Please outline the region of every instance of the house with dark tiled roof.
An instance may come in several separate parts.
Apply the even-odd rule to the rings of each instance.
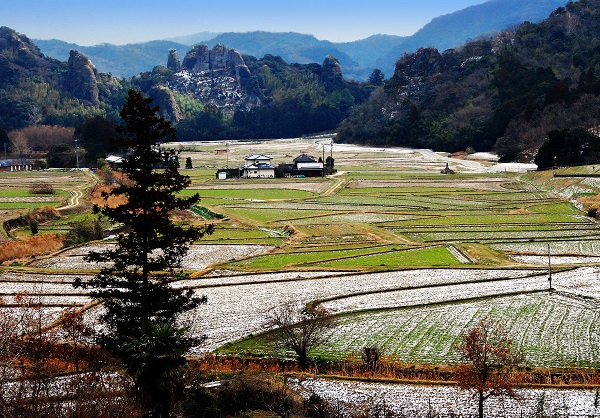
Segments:
[[[275,178],[275,167],[271,165],[271,157],[267,156],[263,154],[254,154],[244,157],[244,166],[240,169],[242,178]]]
[[[302,154],[294,159],[293,172],[294,175],[303,175],[307,177],[311,177],[322,176],[324,173],[324,166],[322,161],[317,161],[312,157],[306,154]]]

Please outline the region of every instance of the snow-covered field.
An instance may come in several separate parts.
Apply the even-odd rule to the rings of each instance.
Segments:
[[[306,397],[314,392],[335,407],[339,407],[347,416],[370,405],[385,407],[401,416],[412,417],[471,417],[477,415],[477,402],[469,393],[452,386],[438,386],[372,383],[308,378],[301,381],[296,380],[289,382]],[[596,390],[526,389],[518,389],[519,400],[494,398],[489,398],[484,405],[485,416],[497,418],[518,418],[536,416],[543,417],[591,417],[600,415],[600,407],[597,400],[598,394]]]
[[[556,265],[571,264],[600,264],[600,257],[582,256],[552,256],[549,261],[548,256],[544,256],[540,255],[536,256],[530,255],[514,255],[510,257],[514,259],[514,260],[524,264],[545,265],[552,264]]]
[[[470,280],[492,280],[500,278],[521,277],[532,274],[531,270],[455,270],[430,269],[353,275],[331,275],[325,272],[313,273],[316,277],[310,278],[310,273],[291,273],[291,279],[267,283],[262,275],[190,280],[179,282],[183,286],[196,287],[203,284],[214,285],[217,279],[220,283],[246,281],[238,285],[197,288],[197,294],[208,296],[208,303],[187,314],[184,320],[192,327],[192,333],[199,335],[207,334],[208,339],[204,345],[197,349],[202,351],[213,350],[226,342],[241,338],[251,333],[264,332],[269,312],[276,307],[289,302],[303,304],[317,300],[329,299],[357,294],[373,295],[374,301],[379,297],[385,300],[389,292],[379,293],[374,292],[391,291],[400,288],[422,288],[404,291],[415,297],[414,304],[437,293],[424,286],[440,285]],[[335,305],[336,300],[322,304],[327,308],[337,312],[331,305]],[[538,280],[547,286],[542,278]],[[445,293],[445,288],[438,292]]]
[[[557,255],[586,256],[592,257],[596,256],[600,256],[600,242],[597,240],[563,240],[561,241],[553,241],[550,243],[552,259]],[[530,255],[534,254],[546,257],[546,263],[547,265],[548,246],[548,242],[522,242],[518,243],[513,243],[493,244],[492,248],[497,250]]]
[[[193,270],[201,270],[212,264],[223,262],[234,259],[238,259],[262,254],[272,248],[268,246],[248,245],[192,245],[182,263],[182,268]],[[84,260],[84,256],[91,251],[102,251],[112,246],[112,244],[92,244],[80,247],[63,252],[57,256],[41,260],[33,264],[35,266],[50,269],[79,270],[91,270],[100,268],[103,265],[99,263],[91,263]]]

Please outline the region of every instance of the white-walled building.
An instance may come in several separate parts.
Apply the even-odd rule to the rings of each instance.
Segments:
[[[244,165],[241,170],[242,172],[242,178],[275,178],[275,168],[271,164],[271,157],[267,156],[263,154],[253,154],[244,158]]]

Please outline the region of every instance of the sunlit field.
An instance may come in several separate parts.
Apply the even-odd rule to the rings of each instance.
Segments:
[[[547,173],[509,172],[492,161],[477,158],[455,159],[428,151],[332,146],[337,173],[328,177],[267,179],[216,179],[216,168],[242,166],[245,154],[262,153],[272,156],[274,165],[290,162],[303,152],[320,158],[329,138],[288,141],[228,142],[229,155],[223,155],[224,143],[179,144],[181,162],[190,156],[194,169],[180,169],[193,180],[185,195],[197,193],[202,197],[198,207],[186,214],[176,214],[175,220],[195,224],[213,223],[216,230],[193,245],[183,265],[182,278],[175,283],[208,297],[208,303],[183,318],[196,335],[207,335],[207,341],[193,350],[194,355],[215,350],[225,353],[288,357],[292,354],[276,350],[270,343],[266,322],[269,311],[287,302],[321,306],[339,318],[327,344],[317,348],[314,355],[324,359],[340,359],[359,353],[364,346],[374,345],[410,364],[452,364],[457,360],[452,348],[459,335],[483,317],[496,317],[510,325],[511,333],[533,367],[599,367],[599,289],[595,282],[600,271],[600,251],[597,220],[586,216],[586,200],[598,194],[600,185],[585,178],[555,178]],[[36,295],[49,309],[49,321],[65,308],[86,309],[88,321],[93,322],[102,306],[92,306],[85,291],[71,287],[76,277],[89,277],[101,267],[84,261],[84,256],[93,246],[110,245],[110,240],[5,265],[1,271],[1,295],[5,297],[24,292]],[[4,217],[19,216],[44,203],[61,208],[77,190],[93,187],[92,175],[80,172],[1,174],[0,208]],[[40,226],[39,235],[66,232],[71,222],[91,215],[89,203],[78,211],[66,210],[61,218]],[[28,186],[42,177],[55,184],[56,195],[31,197]],[[17,241],[32,235],[26,227],[9,232]],[[440,173],[447,163],[457,174],[445,175]],[[549,266],[553,272],[553,291],[547,279]]]

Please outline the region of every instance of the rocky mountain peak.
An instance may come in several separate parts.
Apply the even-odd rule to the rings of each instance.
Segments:
[[[182,64],[181,69],[194,73],[198,73],[206,71],[224,71],[228,72],[232,75],[239,77],[239,73],[240,67],[245,67],[245,63],[239,52],[221,45],[214,46],[212,50],[209,50],[207,45],[197,45],[190,51],[185,56]]]
[[[343,79],[341,66],[338,59],[330,55],[327,55],[323,63],[323,73],[330,78],[334,79],[338,79],[342,80]]]
[[[260,98],[253,93],[251,88],[252,83],[248,80],[250,72],[241,55],[238,51],[218,44],[209,50],[208,45],[197,45],[185,55],[180,70],[175,75],[169,84],[169,88],[180,93],[188,94],[197,99],[225,110],[232,112],[238,109],[248,109],[260,105]]]
[[[12,29],[5,27],[0,27],[0,51],[10,51],[14,55],[24,56],[27,55],[34,55],[39,57],[43,57],[38,47],[27,37],[19,34]]]
[[[175,72],[176,72],[180,71],[181,67],[181,63],[179,55],[177,51],[178,50],[172,49],[169,53],[167,63],[167,68]]]
[[[77,51],[71,50],[69,59],[67,65],[68,67],[66,83],[67,89],[77,98],[87,101],[93,105],[99,104],[99,91],[97,83],[98,73],[96,68],[86,56]]]
[[[396,76],[405,77],[411,77],[436,74],[442,70],[443,62],[443,58],[436,48],[422,48],[413,54],[407,55],[402,58],[397,62],[395,72]]]

